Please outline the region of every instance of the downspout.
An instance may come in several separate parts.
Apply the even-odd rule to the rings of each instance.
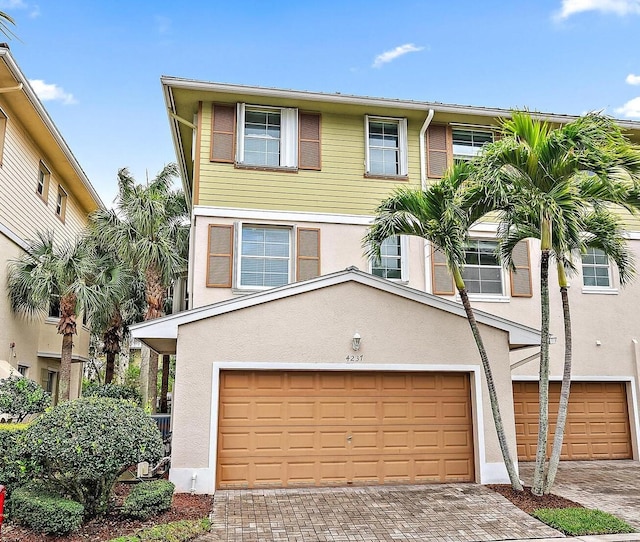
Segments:
[[[434,116],[434,110],[429,108],[428,113],[420,131],[419,140],[420,166],[420,170],[421,186],[422,190],[426,189],[427,178],[426,165],[426,153],[425,138],[426,132]],[[429,247],[426,240],[424,243],[424,269],[425,291],[426,293],[429,289],[430,268],[429,255]]]

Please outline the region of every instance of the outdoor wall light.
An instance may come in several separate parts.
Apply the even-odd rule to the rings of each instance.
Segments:
[[[357,332],[353,335],[352,342],[352,348],[354,351],[358,351],[360,347],[361,339],[361,335]]]

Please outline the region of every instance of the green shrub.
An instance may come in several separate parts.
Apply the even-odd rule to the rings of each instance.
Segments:
[[[36,382],[19,375],[13,375],[8,378],[0,380],[0,412],[6,413],[16,418],[18,422],[22,422],[28,415],[43,412],[51,405],[51,395],[48,393]]]
[[[122,512],[125,516],[145,520],[169,509],[171,506],[175,485],[167,480],[154,480],[156,481],[144,482],[133,487],[130,493],[125,500],[123,505]]]
[[[82,504],[71,500],[62,498],[34,484],[30,484],[15,490],[12,494],[11,503],[11,514],[12,520],[22,524],[36,531],[48,534],[62,535],[76,530],[82,525],[84,510]]]
[[[142,397],[138,389],[128,386],[111,383],[102,385],[94,383],[90,383],[83,387],[83,396],[88,397],[107,397],[117,399],[122,399],[131,401],[137,405],[142,406]]]
[[[58,490],[61,495],[71,495],[85,507],[85,518],[103,514],[107,511],[110,496],[118,476],[129,467],[141,461],[155,462],[161,457],[163,450],[162,438],[156,424],[143,410],[129,402],[111,398],[88,397],[62,403],[40,417],[27,429],[25,440],[35,465],[41,468],[40,477]]]
[[[633,528],[623,521],[612,515],[598,510],[583,508],[566,508],[562,509],[539,509],[534,511],[532,515],[543,522],[561,531],[565,534],[574,536],[604,534],[630,533],[635,532]]]
[[[159,525],[142,530],[133,535],[117,537],[108,542],[186,542],[204,534],[210,531],[211,525],[209,520],[205,518],[200,520],[185,520]]]
[[[0,484],[5,485],[8,495],[15,488],[24,484],[31,479],[34,470],[33,466],[23,448],[23,441],[25,436],[26,424],[0,424]]]

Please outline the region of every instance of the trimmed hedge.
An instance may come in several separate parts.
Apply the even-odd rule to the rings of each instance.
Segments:
[[[207,518],[199,520],[183,520],[155,526],[150,528],[144,529],[133,535],[118,537],[108,542],[187,542],[210,531],[211,523]]]
[[[122,399],[131,401],[138,406],[142,406],[142,397],[140,393],[137,389],[124,385],[116,384],[112,383],[108,384],[102,384],[90,383],[83,387],[83,391],[82,393],[84,397],[105,397],[117,399]]]
[[[84,514],[84,508],[80,503],[57,496],[34,484],[29,484],[13,491],[11,501],[11,519],[36,531],[48,534],[62,535],[76,530],[82,525]]]
[[[21,443],[24,438],[25,431],[28,426],[27,424],[0,424],[0,484],[4,485],[9,493],[16,487],[27,482],[30,478],[32,466],[28,459],[25,458],[21,447]]]
[[[130,493],[125,500],[122,509],[122,514],[129,517],[144,520],[168,510],[171,506],[175,485],[167,480],[154,480],[156,481],[143,482],[133,487]]]

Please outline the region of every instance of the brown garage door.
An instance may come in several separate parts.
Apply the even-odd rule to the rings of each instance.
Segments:
[[[474,481],[474,472],[469,375],[462,373],[324,372],[300,371],[223,371],[221,375],[217,478],[219,488],[315,485],[342,485],[354,483],[378,484],[396,482],[429,482]]]
[[[625,382],[573,382],[571,388],[568,413],[561,458],[565,460],[608,459],[623,459],[632,458],[631,440]],[[518,458],[525,461],[535,460],[538,425],[538,382],[513,382]],[[550,401],[549,406],[550,426],[548,454],[550,453],[557,414],[561,383],[552,381],[549,393]]]

